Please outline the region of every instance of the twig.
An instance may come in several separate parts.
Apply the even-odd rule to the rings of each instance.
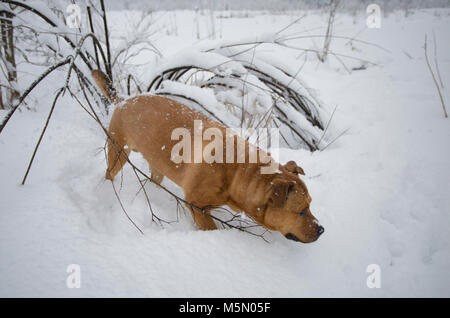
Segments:
[[[323,151],[336,141],[338,139],[346,133],[350,128],[348,128],[341,133],[329,143],[323,148],[319,150],[322,152]]]
[[[92,17],[91,13],[90,6],[86,6],[88,17],[89,22],[90,30],[91,33],[95,34],[95,33],[93,25]],[[100,65],[99,60],[96,43],[94,43],[94,38],[93,40],[93,44],[95,56],[96,64],[98,69],[100,69]]]
[[[433,34],[434,52],[434,59],[437,73],[439,81],[441,87],[444,88],[443,82],[441,77],[440,72],[437,55],[437,43],[434,30],[433,29]]]
[[[331,122],[333,118],[335,113],[338,106],[336,105],[330,117],[329,121],[328,121],[323,133],[317,144],[320,148],[320,144],[326,133]]]
[[[445,119],[446,118],[448,118],[448,113],[447,115],[446,107],[442,93],[439,85],[437,81],[429,60],[427,50],[427,35],[425,35],[424,51],[425,55],[426,62],[429,70],[431,74],[439,96],[443,110]]]
[[[290,23],[285,27],[276,32],[277,35],[282,33],[284,31],[289,28],[293,25],[297,23],[301,20],[306,16],[308,15],[306,14],[304,14],[304,15],[296,19]]]
[[[104,27],[105,39],[107,54],[107,60],[105,64],[108,77],[112,80],[113,79],[111,67],[111,56],[109,38],[109,33],[107,23],[105,6],[104,5],[104,0],[100,0],[100,1],[102,12],[103,23]]]
[[[41,133],[38,141],[36,145],[31,158],[28,165],[26,172],[24,176],[21,184],[24,185],[25,183],[31,167],[40,144],[45,133],[55,107],[60,95],[65,91],[65,87],[64,87],[60,89],[59,89],[55,97],[53,102],[49,113],[44,127]]]
[[[375,43],[357,39],[355,38],[344,36],[330,35],[328,36],[334,39],[345,39],[351,41],[353,41],[370,46],[376,47],[386,52],[390,53],[391,51],[384,47]],[[286,42],[284,41],[289,41],[297,39],[323,38],[327,35],[304,35],[300,36],[294,36],[282,38],[277,39],[277,41]]]
[[[336,11],[337,8],[339,4],[339,0],[330,0],[330,11],[327,28],[325,36],[324,41],[323,49],[321,53],[317,53],[317,55],[320,61],[323,62],[325,61],[329,51],[329,49],[331,42],[334,23],[334,19]]]
[[[131,74],[129,74],[127,78],[127,95],[130,95],[130,83],[132,79],[139,93],[142,93],[142,91],[134,76]]]
[[[133,171],[135,175],[138,180],[142,190],[143,191],[148,205],[151,213],[152,221],[156,223],[155,218],[156,218],[160,225],[163,223],[171,223],[171,222],[166,221],[156,215],[153,211],[153,210],[150,199],[146,190],[144,186],[146,184],[142,182],[135,168],[133,166]],[[147,180],[148,179],[145,179],[145,183]]]
[[[121,207],[124,213],[128,219],[141,234],[144,235],[143,231],[142,231],[132,219],[127,212],[122,203],[119,195],[118,194],[116,189],[114,185],[114,183],[111,179],[111,184],[117,199],[118,200]]]

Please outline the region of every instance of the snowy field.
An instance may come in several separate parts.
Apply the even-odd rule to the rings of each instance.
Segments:
[[[125,217],[109,182],[105,181],[104,134],[68,95],[64,97],[58,104],[25,186],[20,183],[51,105],[57,82],[64,81],[64,72],[54,73],[28,100],[29,109],[24,108],[14,116],[0,136],[0,296],[75,297],[91,296],[160,297],[407,297],[450,296],[450,120],[444,118],[438,96],[424,59],[424,37],[431,39],[434,30],[438,45],[438,54],[446,101],[450,107],[450,9],[427,9],[407,12],[397,11],[383,18],[380,30],[366,28],[366,15],[337,14],[334,34],[375,43],[384,49],[345,39],[333,39],[331,49],[347,55],[353,54],[377,64],[350,73],[332,56],[323,64],[311,55],[299,74],[331,113],[337,107],[327,135],[329,141],[346,132],[323,151],[311,153],[306,150],[280,149],[278,159],[283,163],[294,159],[306,172],[305,180],[312,198],[312,212],[326,229],[324,235],[313,244],[302,244],[287,240],[278,233],[267,233],[268,242],[235,230],[197,231],[190,214],[177,215],[175,201],[153,185],[146,185],[155,209],[163,219],[180,220],[162,228],[152,223],[146,203],[130,167],[126,165],[122,178],[114,180],[128,213],[145,233],[140,234]],[[290,28],[290,32],[302,32],[306,35],[323,34],[327,14],[309,11],[274,14],[266,12],[235,12],[215,21],[215,38],[232,39],[280,30],[306,12],[306,17]],[[155,13],[158,32],[152,38],[159,50],[166,56],[205,42],[197,39],[195,13],[191,11]],[[114,47],[120,45],[120,38],[131,32],[137,12],[111,11],[109,18]],[[142,53],[132,60],[139,78],[143,79],[156,67],[154,54]],[[66,288],[68,264],[79,264],[81,271],[81,288]],[[381,288],[368,288],[366,268],[371,264],[378,264],[381,270]],[[304,60],[299,51],[285,49],[281,58],[294,66],[303,64]],[[199,22],[201,39],[213,28],[206,15]],[[20,69],[18,75],[30,82],[40,68]],[[322,46],[321,38],[309,38],[296,45],[313,48]],[[347,67],[360,68],[362,61],[345,59]],[[146,164],[138,153],[131,158],[146,170]],[[181,195],[181,190],[166,179],[163,184]]]

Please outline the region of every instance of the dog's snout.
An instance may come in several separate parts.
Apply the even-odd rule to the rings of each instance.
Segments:
[[[322,226],[318,226],[317,233],[318,237],[319,236],[324,233],[324,227]]]

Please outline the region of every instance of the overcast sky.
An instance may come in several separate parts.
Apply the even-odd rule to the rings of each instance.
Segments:
[[[201,8],[219,10],[229,9],[230,10],[240,10],[244,9],[255,10],[264,10],[315,9],[327,6],[331,0],[108,0],[106,3],[107,8],[114,10],[126,9],[161,10],[176,10]],[[424,7],[450,7],[450,0],[341,0],[341,8],[346,10],[365,9],[369,3],[374,3],[378,4],[387,11],[394,9],[398,9]]]

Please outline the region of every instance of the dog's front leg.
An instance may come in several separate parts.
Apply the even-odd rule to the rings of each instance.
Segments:
[[[186,205],[189,209],[195,222],[200,230],[216,230],[217,228],[216,224],[215,224],[213,219],[208,215],[210,210],[206,209],[202,211],[187,204]],[[197,205],[195,203],[190,201],[187,199],[185,199],[189,202],[195,205]]]
[[[105,179],[113,180],[117,173],[121,170],[123,166],[127,161],[128,156],[131,150],[123,145],[119,143],[114,141],[108,140],[107,145],[108,152],[107,157],[108,166],[105,175]]]

